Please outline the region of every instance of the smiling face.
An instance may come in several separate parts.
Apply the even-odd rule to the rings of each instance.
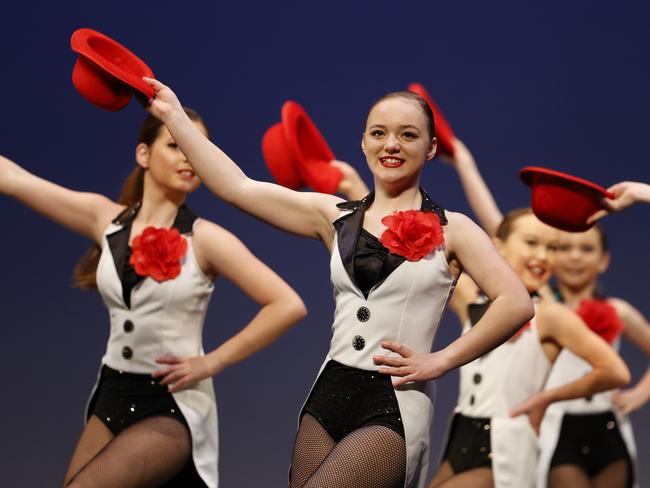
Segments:
[[[543,223],[531,213],[527,213],[516,218],[512,223],[510,233],[502,239],[496,239],[496,245],[500,252],[520,278],[530,293],[534,292],[549,281],[554,270],[559,232],[558,230]]]
[[[368,165],[375,179],[375,184],[408,186],[419,183],[420,174],[425,161],[429,160],[434,156],[436,148],[435,138],[431,139],[426,115],[416,101],[406,98],[397,96],[380,101],[370,110],[362,140],[362,148],[366,157]]]
[[[145,188],[154,186],[160,188],[166,193],[190,193],[196,190],[200,185],[200,181],[184,154],[177,145],[166,127],[161,126],[157,136],[151,144],[140,143],[136,148],[136,159],[139,165],[145,169]],[[201,131],[207,136],[207,131],[201,122],[194,122]]]
[[[555,274],[560,286],[565,286],[574,290],[579,290],[591,286],[595,286],[598,276],[607,269],[610,258],[608,252],[604,249],[601,231],[597,227],[593,227],[587,231],[579,233],[560,232]]]

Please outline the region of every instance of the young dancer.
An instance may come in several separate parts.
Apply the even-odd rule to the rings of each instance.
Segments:
[[[402,92],[386,95],[371,107],[360,142],[373,176],[375,190],[360,201],[348,202],[331,195],[292,191],[277,185],[249,179],[237,165],[190,124],[172,90],[155,80],[149,80],[156,92],[149,109],[162,119],[205,183],[219,198],[285,231],[321,240],[331,253],[331,268],[336,304],[330,350],[301,414],[290,474],[291,487],[422,487],[426,482],[429,430],[434,407],[425,392],[426,383],[496,347],[532,316],[532,304],[525,289],[480,229],[463,215],[442,210],[418,185],[424,164],[435,155],[436,145],[433,117],[426,102],[412,93]],[[468,272],[494,303],[472,331],[440,351],[429,353],[440,316],[462,268]],[[409,357],[393,379],[377,372],[380,356],[393,348],[393,341],[406,344],[399,352]]]
[[[199,218],[185,205],[186,196],[201,185],[190,163],[161,122],[149,114],[141,129],[135,152],[137,165],[127,180],[118,204],[99,194],[72,191],[35,176],[8,159],[0,156],[0,193],[13,197],[46,217],[96,242],[74,272],[78,286],[98,289],[110,314],[110,335],[99,378],[91,396],[86,414],[87,422],[70,461],[64,483],[66,487],[89,486],[98,487],[200,486],[217,487],[217,413],[211,377],[269,344],[306,313],[302,301],[286,283],[252,255],[236,237],[218,225]],[[239,333],[206,355],[202,347],[203,322],[215,279],[220,275],[232,281],[261,306],[259,312]],[[195,129],[207,137],[207,128],[195,111],[185,111]]]

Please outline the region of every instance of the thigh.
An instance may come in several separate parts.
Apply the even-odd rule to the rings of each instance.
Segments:
[[[438,488],[441,484],[450,479],[454,476],[454,472],[452,467],[449,461],[444,461],[434,475],[428,487],[429,488]]]
[[[105,424],[95,415],[91,415],[81,434],[80,438],[73,452],[64,480],[64,485],[66,485],[72,477],[76,474],[107,445],[112,440],[114,436]]]
[[[403,488],[406,472],[406,447],[404,439],[397,433],[388,427],[377,425],[371,425],[353,431],[339,442],[304,486],[308,488]]]
[[[181,471],[191,457],[191,438],[187,427],[174,418],[159,416],[144,419],[124,430],[110,441],[106,447],[102,450],[75,475],[67,486],[72,487],[80,487],[91,486],[95,488],[113,487],[130,488],[140,488],[155,487],[168,480]]]
[[[454,476],[438,486],[441,488],[464,488],[468,487],[477,488],[494,488],[494,482],[491,468],[474,468]]]
[[[549,488],[591,488],[592,485],[588,475],[581,467],[573,464],[561,464],[552,468],[549,473],[548,484]]]
[[[295,443],[291,465],[290,480],[290,484],[291,488],[298,488],[302,487],[318,468],[336,445],[335,441],[331,437],[315,418],[309,414],[304,414],[301,420]]]
[[[594,488],[625,488],[629,486],[628,480],[630,475],[629,470],[629,464],[627,459],[622,459],[609,464],[598,473],[593,479]]]

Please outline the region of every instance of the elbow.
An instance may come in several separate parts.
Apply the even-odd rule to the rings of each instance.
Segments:
[[[295,323],[303,319],[307,316],[308,312],[307,308],[302,299],[295,293],[291,298],[286,301],[285,308],[286,312],[290,319],[291,323]]]
[[[615,387],[623,387],[631,382],[631,374],[627,366],[621,361],[621,363],[613,375],[615,383]]]

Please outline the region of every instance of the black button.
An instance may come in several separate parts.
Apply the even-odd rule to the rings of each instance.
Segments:
[[[475,373],[473,377],[473,382],[476,384],[480,384],[482,380],[482,377],[480,373]]]
[[[130,332],[134,330],[134,325],[132,321],[128,319],[123,323],[123,328],[126,333]]]
[[[124,346],[122,349],[122,356],[126,359],[131,359],[133,355],[133,352],[131,348],[127,346]]]
[[[593,400],[593,396],[588,396],[584,398],[586,399],[585,400],[588,402],[592,402]]]
[[[475,401],[475,396],[473,395],[472,394],[469,400],[469,402],[470,406],[474,405]]]
[[[352,342],[352,345],[355,350],[359,351],[365,348],[365,340],[362,336],[356,335],[358,336],[355,336]]]
[[[361,306],[357,311],[357,318],[360,322],[364,322],[368,321],[370,316],[370,312],[368,308],[364,306]]]

